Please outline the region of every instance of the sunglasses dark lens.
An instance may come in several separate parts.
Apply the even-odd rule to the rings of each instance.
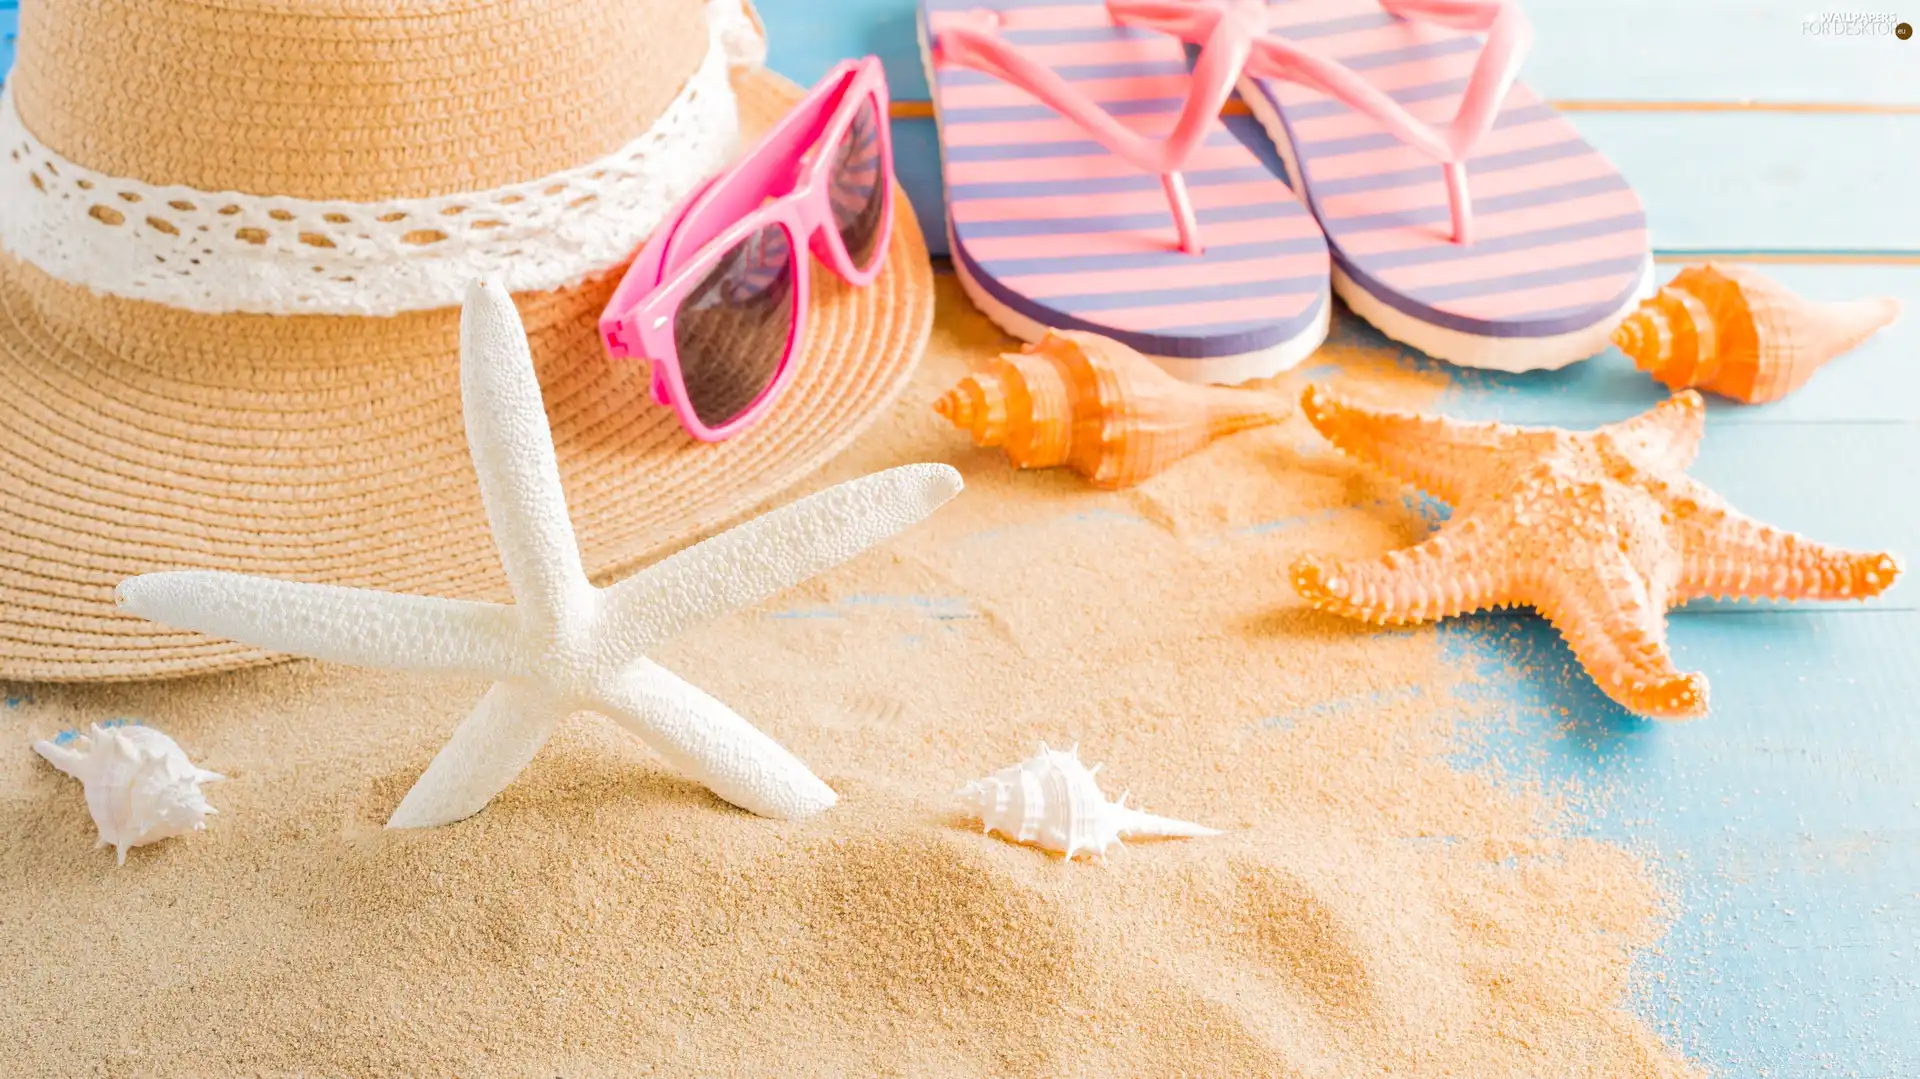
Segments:
[[[721,426],[745,412],[770,386],[786,353],[793,322],[794,264],[792,246],[784,227],[769,224],[729,249],[680,304],[675,320],[675,343],[688,402],[697,417],[709,427]]]
[[[831,207],[838,231],[853,264],[862,270],[870,268],[885,239],[881,234],[882,213],[884,208],[882,149],[878,114],[873,100],[870,96],[859,110],[835,149],[830,182]]]

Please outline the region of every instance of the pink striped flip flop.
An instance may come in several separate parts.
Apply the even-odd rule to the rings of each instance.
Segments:
[[[1642,206],[1621,175],[1556,112],[1514,80],[1532,30],[1510,0],[1279,0],[1265,7],[1266,32],[1254,43],[1239,89],[1280,150],[1296,186],[1316,215],[1332,247],[1334,288],[1353,309],[1389,336],[1453,363],[1515,371],[1559,367],[1605,350],[1609,332],[1652,284],[1651,252]],[[1147,21],[1191,41],[1203,39],[1222,0],[1160,0]]]
[[[1185,380],[1230,383],[1270,375],[1298,363],[1325,339],[1330,309],[1327,247],[1319,228],[1291,190],[1218,119],[1258,25],[1226,22],[1206,38],[1192,74],[1180,40],[1124,23],[1125,1],[1060,0],[921,0],[921,27],[941,140],[952,258],[968,297],[1003,329],[1034,341],[1050,327],[1090,331],[1121,340]]]

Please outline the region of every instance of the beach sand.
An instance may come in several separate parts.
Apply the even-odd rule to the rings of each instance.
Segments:
[[[474,819],[431,831],[386,832],[381,823],[485,686],[302,664],[159,685],[0,687],[0,964],[0,1072],[10,1076],[1061,1076],[1675,1076],[1693,1073],[1627,1006],[1632,952],[1659,939],[1664,902],[1649,871],[1627,850],[1577,837],[1538,791],[1448,763],[1493,710],[1432,628],[1384,633],[1307,611],[1286,583],[1289,558],[1304,550],[1374,551],[1415,540],[1427,526],[1409,492],[1340,457],[1300,420],[1227,440],[1131,492],[1096,493],[1068,472],[1015,472],[931,414],[935,396],[1006,342],[944,280],[940,324],[917,382],[872,433],[810,488],[910,460],[948,460],[968,479],[960,499],[895,542],[766,604],[690,631],[654,657],[742,712],[809,763],[842,797],[838,807],[802,823],[758,820],[670,773],[641,745],[597,716],[576,716],[502,796]],[[227,780],[208,789],[218,813],[205,832],[132,851],[122,869],[95,842],[78,786],[29,751],[30,740],[121,715],[157,725]],[[1219,838],[1135,844],[1100,862],[1070,862],[984,834],[953,810],[957,786],[1032,754],[1042,741],[1104,764],[1102,784],[1150,810],[1226,829]],[[1294,393],[1309,375],[1382,403],[1433,404],[1440,382],[1376,346],[1343,315],[1333,344],[1279,384]]]

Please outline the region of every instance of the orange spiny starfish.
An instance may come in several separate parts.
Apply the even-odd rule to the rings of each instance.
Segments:
[[[1891,585],[1902,567],[1890,554],[1843,551],[1761,524],[1732,509],[1713,491],[1686,475],[1705,428],[1701,396],[1687,390],[1630,419],[1586,432],[1468,422],[1363,409],[1310,386],[1302,401],[1308,420],[1337,447],[1445,500],[1454,509],[1449,522],[1425,542],[1370,560],[1301,557],[1291,570],[1296,589],[1318,608],[1384,625],[1423,622],[1492,607],[1532,605],[1557,628],[1587,671],[1610,697],[1634,712],[1664,718],[1693,718],[1707,713],[1708,687],[1703,675],[1678,672],[1666,647],[1666,609],[1702,597],[1857,599],[1876,595]]]

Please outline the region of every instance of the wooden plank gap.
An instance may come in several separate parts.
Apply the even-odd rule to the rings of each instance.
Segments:
[[[1711,249],[1655,249],[1654,260],[1658,263],[1692,263],[1711,260],[1766,264],[1819,265],[1920,265],[1920,252],[1898,251],[1826,251]]]
[[[1792,102],[1744,100],[1736,101],[1677,101],[1606,99],[1562,99],[1548,102],[1562,112],[1655,112],[1704,113],[1727,112],[1804,114],[1875,114],[1920,115],[1920,104],[1889,104],[1858,102]]]

